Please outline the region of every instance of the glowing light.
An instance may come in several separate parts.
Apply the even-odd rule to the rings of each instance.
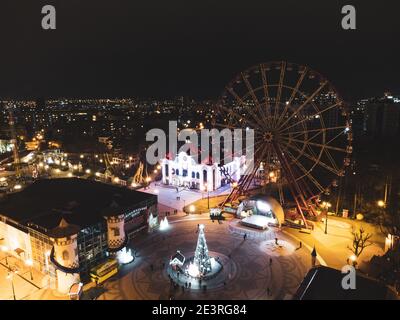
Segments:
[[[275,174],[272,170],[269,174],[270,179],[271,178],[275,177]]]
[[[188,267],[188,270],[187,270],[190,276],[194,277],[198,277],[200,274],[199,268],[196,264],[192,263],[190,263]]]
[[[166,217],[162,220],[161,220],[159,229],[161,230],[159,231],[163,231],[168,229],[169,227],[169,223],[167,217]]]
[[[385,208],[385,202],[383,200],[379,200],[377,203],[379,207],[383,208],[384,206]]]
[[[151,181],[151,177],[146,177],[146,182],[150,182]]]
[[[1,177],[0,180],[0,182],[5,182],[7,180],[6,177]]]
[[[321,206],[326,209],[330,208],[332,206],[331,203],[327,202],[323,201],[325,202],[322,202]]]
[[[133,255],[132,254],[132,250],[130,249],[127,250],[125,246],[124,248],[117,253],[117,259],[120,264],[127,264],[133,261],[134,259]]]
[[[28,266],[32,266],[33,265],[33,261],[31,259],[27,259],[25,262],[26,265]]]
[[[354,255],[352,255],[348,258],[352,261],[355,262],[357,259],[358,258]]]
[[[119,183],[120,182],[120,178],[116,177],[115,176],[114,181],[115,183]]]
[[[160,170],[161,169],[161,165],[157,165],[157,169]]]
[[[22,189],[22,186],[20,184],[16,184],[14,187],[14,190],[18,190]]]
[[[131,185],[131,186],[135,188],[136,186],[137,188],[137,184],[133,182]]]
[[[155,189],[154,192],[155,194],[159,194],[159,190],[157,189]]]
[[[271,206],[267,203],[263,201],[258,200],[256,203],[257,209],[263,212],[267,212],[271,211]]]
[[[73,177],[72,173],[68,173],[67,175],[69,178]]]
[[[85,173],[86,171],[86,174],[90,174],[91,172],[91,170],[90,169],[86,169]]]
[[[80,158],[83,159],[84,157],[83,153],[82,155],[81,153]]]
[[[196,209],[197,208],[193,205],[190,205],[189,208],[189,212],[194,213]]]

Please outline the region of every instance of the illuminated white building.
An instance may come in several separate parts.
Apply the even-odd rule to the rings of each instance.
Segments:
[[[168,185],[179,187],[186,187],[194,189],[199,189],[213,191],[230,182],[229,181],[223,171],[234,181],[239,181],[241,175],[244,170],[245,160],[245,156],[238,157],[234,157],[232,161],[221,166],[219,163],[198,163],[190,156],[183,152],[181,152],[172,160],[165,158],[161,160],[162,174],[162,183]]]

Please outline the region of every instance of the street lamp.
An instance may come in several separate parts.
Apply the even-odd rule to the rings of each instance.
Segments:
[[[386,204],[385,203],[383,200],[379,200],[377,203],[378,206],[382,208],[384,208]]]
[[[27,259],[25,262],[25,264],[29,267],[30,275],[31,280],[33,280],[33,275],[32,271],[33,261],[31,259]]]
[[[16,300],[16,296],[15,292],[14,281],[13,283],[14,275],[19,272],[18,271],[16,268],[10,268],[10,269],[6,278],[12,281],[11,282],[11,283],[13,295],[13,299]]]
[[[200,190],[202,194],[202,200],[204,197],[205,186],[201,186],[200,189]]]
[[[353,255],[350,256],[349,259],[352,263],[353,267],[356,267],[357,263],[357,256],[353,254]]]
[[[328,213],[329,209],[331,206],[332,205],[328,202],[326,202],[324,201],[321,205],[322,207],[325,211],[325,234],[327,234],[328,218]]]
[[[210,209],[210,199],[209,195],[210,193],[210,189],[207,183],[205,183],[204,186],[207,191],[208,206],[208,209]]]

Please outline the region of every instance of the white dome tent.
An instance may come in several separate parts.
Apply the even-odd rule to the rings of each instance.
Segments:
[[[241,222],[244,225],[252,227],[259,229],[265,229],[269,226],[276,226],[280,227],[284,222],[285,218],[284,215],[284,211],[282,207],[277,200],[271,197],[262,195],[258,195],[242,201],[237,210],[237,214],[238,218],[242,219]]]

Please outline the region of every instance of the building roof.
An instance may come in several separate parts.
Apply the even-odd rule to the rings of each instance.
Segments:
[[[320,266],[310,269],[294,296],[294,300],[373,300],[396,299],[396,294],[384,284],[378,281],[359,274],[357,270],[356,283],[356,289],[350,289],[346,290],[341,287],[342,280],[345,275],[339,270],[323,266]]]
[[[150,194],[132,190],[124,187],[120,187],[89,180],[74,178],[59,179],[39,180],[26,188],[19,192],[7,195],[5,199],[0,202],[0,214],[6,216],[19,223],[25,225],[35,225],[48,230],[55,228],[59,225],[62,218],[65,218],[69,224],[77,225],[83,228],[94,224],[103,220],[105,213],[112,216],[111,209],[120,211],[114,213],[119,214],[134,208],[142,202],[148,200],[157,201],[157,196]]]
[[[185,261],[185,257],[179,250],[171,257],[171,261],[172,261],[176,259],[182,263],[186,262]]]
[[[49,229],[48,235],[53,238],[63,238],[76,234],[80,231],[80,227],[76,225],[72,225],[67,222],[64,218],[61,218],[60,224],[56,227],[50,230]]]

